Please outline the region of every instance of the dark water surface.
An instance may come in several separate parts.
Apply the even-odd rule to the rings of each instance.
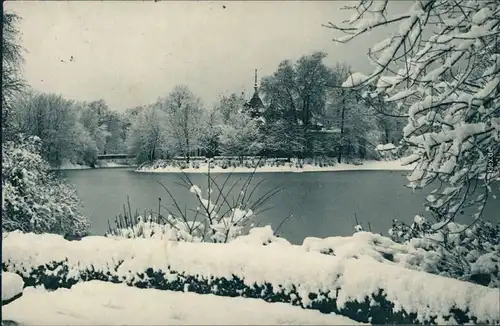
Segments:
[[[431,191],[415,191],[404,187],[406,180],[404,171],[347,171],[343,172],[281,173],[261,173],[254,176],[251,185],[265,179],[253,195],[255,199],[274,187],[279,187],[283,189],[264,206],[271,209],[255,217],[255,222],[261,225],[270,224],[275,230],[282,220],[290,214],[294,215],[281,228],[279,234],[294,243],[301,243],[306,236],[326,237],[352,234],[355,223],[354,214],[366,228],[369,221],[373,231],[386,234],[394,217],[406,222],[411,222],[415,214],[425,213],[424,198]],[[142,212],[146,209],[158,210],[158,198],[162,197],[162,204],[172,203],[167,193],[157,182],[158,180],[167,186],[184,209],[184,206],[196,208],[198,200],[186,189],[178,184],[180,174],[135,173],[132,169],[114,168],[112,169],[79,170],[63,171],[63,176],[76,186],[78,194],[84,205],[83,212],[92,222],[92,234],[103,234],[108,228],[107,220],[113,220],[116,215],[122,211],[128,194],[133,212],[137,209]],[[491,199],[485,209],[485,218],[494,221],[500,221],[500,200]],[[205,196],[208,182],[204,174],[188,174],[193,183],[199,185]],[[235,187],[234,194],[238,195],[245,180],[250,174],[235,174],[230,177],[229,185],[241,178],[240,185]],[[223,174],[213,174],[218,183],[222,184],[227,175]],[[465,223],[471,219],[467,215],[460,215],[456,220]],[[499,194],[500,187],[497,183],[494,193]]]

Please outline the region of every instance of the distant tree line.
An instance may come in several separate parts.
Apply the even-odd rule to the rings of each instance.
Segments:
[[[251,155],[294,157],[333,156],[339,159],[372,158],[376,157],[375,146],[380,143],[397,142],[401,139],[401,129],[406,120],[391,117],[376,111],[371,103],[363,99],[361,91],[341,88],[341,84],[349,74],[349,67],[341,64],[331,68],[322,63],[327,54],[318,52],[302,57],[295,63],[288,60],[283,61],[272,75],[262,78],[259,92],[264,103],[258,108],[246,102],[244,95],[233,94],[221,96],[215,105],[207,106],[185,85],[176,86],[164,97],[151,104],[133,108],[120,112],[113,110],[102,100],[90,102],[77,102],[66,99],[59,95],[28,91],[17,97],[9,118],[8,133],[39,137],[42,141],[41,155],[53,166],[57,167],[66,161],[94,166],[98,154],[127,153],[133,155],[138,163],[181,156],[188,160],[194,155],[212,156],[223,155],[243,157]],[[385,110],[395,112],[396,106],[385,105]]]

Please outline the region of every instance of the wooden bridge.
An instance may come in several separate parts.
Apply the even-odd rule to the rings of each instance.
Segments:
[[[122,159],[126,159],[133,158],[133,156],[128,154],[105,154],[101,155],[97,155],[97,159],[100,160],[105,160]]]

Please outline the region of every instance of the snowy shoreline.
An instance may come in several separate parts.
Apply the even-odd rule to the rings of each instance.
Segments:
[[[104,162],[94,168],[91,167],[86,165],[74,164],[69,162],[65,162],[58,168],[53,170],[84,170],[93,169],[114,168],[120,168],[135,167],[135,165],[121,164],[113,162]]]
[[[278,166],[265,166],[256,168],[238,167],[232,167],[224,168],[217,166],[210,168],[210,173],[251,173],[255,171],[257,173],[271,173],[286,172],[293,173],[316,172],[330,172],[353,171],[411,171],[415,166],[414,164],[403,166],[400,160],[394,160],[392,161],[366,161],[359,165],[343,163],[330,166],[319,166],[308,164],[304,164],[302,168],[290,165]],[[153,168],[146,167],[136,169],[135,172],[144,173],[208,173],[208,163],[203,163],[197,168],[192,167],[181,169],[173,166]]]

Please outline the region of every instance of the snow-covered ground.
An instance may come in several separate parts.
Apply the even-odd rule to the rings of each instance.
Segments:
[[[1,294],[2,302],[5,302],[11,300],[23,292],[24,282],[22,278],[18,275],[14,273],[8,272],[1,272]]]
[[[323,314],[318,311],[309,310],[283,303],[268,303],[260,299],[222,297],[209,294],[205,295],[149,289],[140,289],[121,284],[116,284],[99,281],[90,281],[75,285],[71,290],[61,289],[49,292],[42,288],[26,288],[21,298],[2,308],[3,319],[31,325],[244,325],[282,325],[286,324],[331,325],[353,325],[358,323],[345,317],[333,314]]]
[[[237,241],[227,244],[174,242],[163,239],[118,239],[93,236],[84,238],[80,241],[66,241],[61,236],[45,234],[41,235],[10,232],[3,239],[3,261],[7,270],[20,272],[28,276],[33,268],[53,262],[63,262],[68,268],[68,277],[76,280],[80,279],[80,271],[90,268],[125,278],[131,286],[143,281],[142,275],[148,268],[165,271],[165,280],[174,281],[180,274],[189,275],[200,281],[213,277],[231,279],[236,276],[248,287],[267,284],[295,296],[300,295],[303,306],[308,307],[315,301],[309,297],[309,293],[327,293],[336,297],[336,307],[343,310],[347,303],[377,294],[381,288],[386,295],[386,300],[396,305],[395,310],[402,309],[409,313],[414,312],[421,321],[434,316],[445,316],[453,309],[467,311],[481,321],[500,321],[498,290],[457,280],[408,269],[396,263],[381,263],[369,248],[361,250],[367,241],[386,250],[393,246],[390,242],[368,232],[361,232],[352,237],[346,237],[347,242],[343,250],[338,246],[342,239],[328,241],[335,249],[335,257],[318,253],[324,245],[313,239],[303,246],[296,246],[280,241],[264,246],[258,241]],[[90,311],[85,305],[76,305],[80,316]],[[171,302],[155,299],[151,302],[164,302],[158,311],[163,311]],[[35,302],[54,302],[37,297],[25,305],[30,306]],[[46,275],[60,272],[59,268],[53,271],[46,270]],[[200,317],[208,323],[219,323],[207,318]],[[129,298],[131,296],[119,295],[114,299]],[[103,299],[105,303],[114,304],[112,299]],[[211,292],[217,291],[214,283]],[[445,320],[437,319],[440,324]],[[59,301],[72,302],[68,299]],[[19,308],[19,315],[24,310]]]
[[[90,166],[75,164],[68,161],[65,161],[60,165],[59,170],[74,170],[87,169],[91,169],[91,167]]]
[[[85,165],[75,164],[68,161],[64,161],[58,169],[61,170],[75,170],[88,169],[92,169],[92,167]],[[95,167],[98,168],[114,168],[131,167],[131,165],[126,164],[122,164],[111,161],[107,162],[108,161],[101,161],[103,162],[99,162],[99,165]]]
[[[220,166],[216,166],[210,169],[210,173],[252,173],[254,170],[259,173],[264,172],[321,172],[344,171],[377,170],[392,170],[396,171],[400,170],[405,171],[412,170],[416,165],[409,165],[403,166],[400,160],[395,160],[393,161],[366,161],[359,165],[342,163],[331,166],[319,166],[304,164],[302,168],[298,168],[294,166],[287,165],[283,166],[264,166],[256,169],[243,167],[231,167],[224,169]],[[178,173],[182,171],[186,173],[208,173],[208,163],[201,163],[199,168],[190,167],[182,170],[178,167],[173,166],[156,168],[149,168],[145,167],[135,171],[139,172],[164,173]]]
[[[132,165],[127,164],[123,164],[111,161],[101,161],[97,167],[98,168],[118,168],[125,167],[129,167]]]

